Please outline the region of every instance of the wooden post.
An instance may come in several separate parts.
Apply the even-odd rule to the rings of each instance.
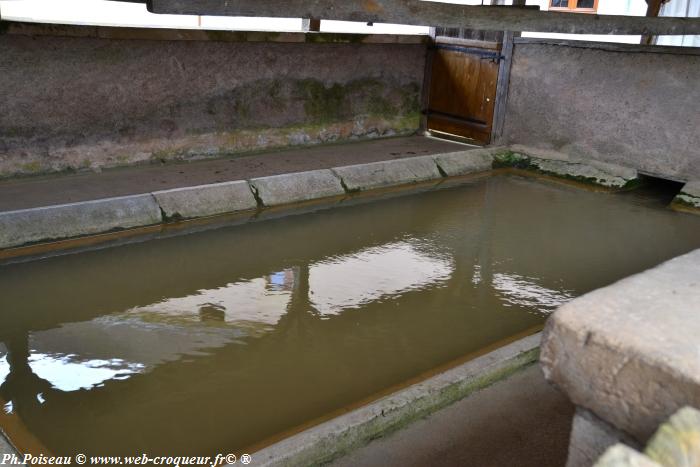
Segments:
[[[646,14],[646,17],[658,17],[662,4],[666,2],[663,0],[646,0],[648,6]],[[640,44],[650,45],[653,43],[654,35],[648,34],[644,34],[641,38]]]
[[[501,51],[502,58],[499,65],[499,73],[496,88],[496,93],[494,111],[494,116],[491,137],[491,143],[499,143],[502,138],[504,128],[506,112],[506,108],[513,52],[513,46],[514,32],[510,31],[505,31],[504,33]]]

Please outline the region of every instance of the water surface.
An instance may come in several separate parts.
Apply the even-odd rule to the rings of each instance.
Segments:
[[[204,455],[233,452],[347,406],[432,369],[542,324],[557,304],[700,246],[700,218],[669,211],[654,193],[599,194],[512,176],[495,176],[453,188],[89,252],[0,267],[0,418],[19,443],[30,435],[53,454]]]

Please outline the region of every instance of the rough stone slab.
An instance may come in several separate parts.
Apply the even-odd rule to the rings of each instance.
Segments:
[[[700,274],[700,249],[651,269],[580,297],[562,306],[549,318],[544,332],[541,360],[546,378],[564,391],[575,404],[592,411],[598,416],[641,442],[646,442],[660,424],[684,405],[700,407]]]
[[[661,426],[648,445],[645,451],[647,456],[660,464],[665,466],[684,467],[695,467],[700,466],[700,411],[690,407],[684,407],[671,417],[669,421]]]
[[[512,148],[513,152],[504,152],[495,155],[495,159],[503,165],[510,165],[540,172],[544,174],[577,180],[611,188],[621,188],[639,177],[638,170],[591,159],[570,159],[568,155],[553,151],[544,151],[513,144]]]
[[[424,181],[437,180],[442,178],[433,156],[418,156],[420,157],[407,158],[341,167],[331,169],[342,179],[346,189],[352,192],[416,183]]]
[[[696,208],[700,208],[700,181],[695,181],[693,182],[689,182],[684,185],[679,194],[675,197],[674,202],[675,202],[691,206]]]
[[[566,467],[588,467],[592,465],[612,446],[622,442],[638,446],[630,437],[610,425],[585,409],[577,408],[572,424]]]
[[[374,402],[297,434],[252,454],[255,465],[319,465],[327,462],[342,454],[392,430],[425,416],[505,377],[536,360],[540,337],[539,333],[522,339],[409,387],[384,397]]]
[[[472,150],[460,151],[456,152],[441,154],[434,156],[435,162],[446,176],[457,176],[491,170],[493,162],[493,150],[481,149],[474,149]]]
[[[265,206],[273,206],[343,195],[345,192],[339,178],[335,176],[331,170],[326,169],[303,172],[291,173],[253,179],[249,182],[257,193],[258,197]]]
[[[155,224],[162,222],[161,210],[151,194],[138,195],[105,199],[60,205],[5,212],[0,213],[0,249],[34,242],[67,238]]]
[[[608,449],[602,457],[596,462],[594,467],[661,467],[661,464],[659,464],[648,457],[629,447],[622,444],[616,444]]]
[[[256,209],[257,203],[250,187],[246,181],[234,181],[228,182],[167,190],[152,193],[167,218],[194,218],[247,210]]]

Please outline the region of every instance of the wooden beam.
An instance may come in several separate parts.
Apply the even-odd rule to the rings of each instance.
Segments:
[[[334,20],[464,28],[486,30],[531,31],[582,34],[614,34],[689,35],[700,34],[700,18],[656,17],[644,17],[609,15],[577,14],[509,6],[474,6],[412,0],[183,0],[149,0],[148,8],[152,13],[175,14],[304,18],[321,18]]]

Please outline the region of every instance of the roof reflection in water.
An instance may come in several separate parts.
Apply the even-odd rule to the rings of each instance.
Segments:
[[[108,381],[123,380],[148,371],[163,363],[206,354],[208,349],[218,348],[234,342],[244,342],[244,338],[259,337],[273,330],[287,312],[299,278],[297,268],[279,271],[259,278],[231,283],[217,288],[199,290],[189,296],[168,298],[152,304],[131,308],[121,313],[105,315],[83,322],[66,323],[55,329],[30,332],[29,337],[29,365],[36,376],[48,382],[53,389],[66,392],[103,386]],[[347,309],[358,308],[368,303],[412,290],[435,285],[447,280],[454,270],[452,259],[432,253],[432,245],[404,242],[397,242],[362,250],[354,254],[330,258],[313,264],[309,268],[309,287],[311,304],[321,316],[336,315]],[[0,384],[7,376],[9,369],[5,356],[0,352]]]
[[[178,360],[185,356],[206,355],[206,350],[222,346],[245,337],[258,336],[272,329],[286,312],[294,282],[293,270],[285,270],[265,277],[234,283],[218,288],[198,291],[190,296],[171,298],[149,305],[130,309],[123,313],[103,316],[85,322],[67,323],[58,328],[30,333],[29,365],[35,374],[50,383],[53,388],[62,391],[72,391],[102,386],[106,381],[126,379],[136,374],[146,372],[161,363]],[[10,371],[4,355],[0,361],[0,385]]]
[[[33,352],[29,358],[29,364],[32,370],[38,377],[50,382],[53,388],[64,392],[75,391],[81,389],[90,389],[94,387],[103,385],[105,381],[125,379],[144,370],[145,366],[139,363],[130,363],[120,359],[102,360],[97,359],[91,360],[84,360],[75,355],[52,355]]]
[[[310,298],[313,306],[323,316],[337,315],[346,309],[358,308],[367,303],[394,295],[446,281],[452,273],[454,268],[450,259],[431,254],[425,249],[407,242],[397,242],[362,250],[355,254],[331,258],[311,265],[309,273]]]

